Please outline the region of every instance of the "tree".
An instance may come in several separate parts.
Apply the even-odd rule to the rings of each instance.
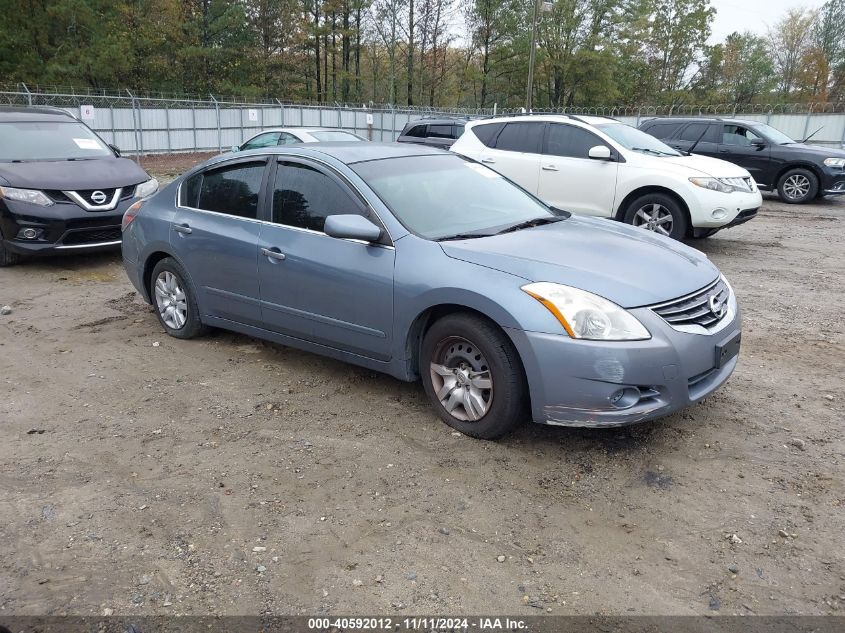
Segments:
[[[802,63],[811,51],[813,44],[813,29],[816,19],[816,13],[803,9],[790,9],[787,13],[769,32],[769,44],[775,70],[779,78],[778,83],[778,89],[782,97],[789,97],[799,86],[799,79],[802,69]]]

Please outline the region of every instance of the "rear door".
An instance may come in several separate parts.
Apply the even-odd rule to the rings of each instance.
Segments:
[[[258,254],[258,278],[261,290],[261,304],[265,327],[280,333],[375,359],[384,360],[390,358],[393,333],[393,276],[395,250],[391,244],[373,244],[329,237],[323,231],[326,216],[338,214],[361,214],[378,223],[361,198],[342,177],[324,165],[299,158],[284,157],[274,168],[266,223],[261,226]]]
[[[595,146],[603,146],[608,148],[613,156],[616,152],[598,136],[588,130],[568,124],[551,122],[548,126],[539,175],[538,196],[547,203],[560,209],[593,216],[610,217],[613,213],[619,164],[616,160],[597,160],[589,158],[588,151]]]
[[[263,202],[263,184],[267,170],[267,158],[253,158],[226,162],[224,166],[214,167],[199,173],[182,183],[179,193],[179,205],[171,229],[170,242],[177,256],[185,266],[198,294],[198,302],[203,314],[252,325],[260,325],[261,315],[259,300],[257,243],[259,232],[258,210]]]
[[[731,162],[747,169],[757,183],[768,184],[768,173],[770,162],[770,143],[745,126],[733,124],[725,124],[722,128],[721,140],[717,157]]]
[[[435,147],[439,147],[444,149],[448,149],[454,143],[456,138],[455,133],[455,126],[449,122],[445,124],[429,124],[428,127],[426,144]]]
[[[546,123],[534,121],[507,122],[498,132],[495,138],[490,140],[492,146],[486,146],[481,152],[480,161],[515,182],[535,195],[538,193],[540,164],[542,144]]]

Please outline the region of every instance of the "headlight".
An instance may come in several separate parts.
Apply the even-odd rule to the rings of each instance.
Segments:
[[[826,166],[833,167],[845,168],[845,158],[828,158],[823,161]]]
[[[135,197],[144,198],[150,197],[158,191],[159,183],[154,177],[152,179],[137,185],[135,189]]]
[[[642,340],[651,338],[649,332],[634,316],[619,306],[603,298],[588,292],[567,286],[548,282],[538,282],[523,286],[522,290],[542,303],[558,320],[566,331],[572,338],[594,340]]]
[[[731,193],[735,191],[741,191],[740,189],[726,183],[717,178],[703,177],[693,177],[688,180],[697,186],[722,193]]]
[[[4,198],[17,201],[26,202],[42,206],[50,206],[54,204],[52,200],[46,196],[43,192],[37,190],[21,189],[9,187],[4,187],[0,186],[0,198]]]

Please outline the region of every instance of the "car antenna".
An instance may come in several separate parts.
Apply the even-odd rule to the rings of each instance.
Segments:
[[[805,143],[818,133],[820,131],[825,127],[823,125],[816,130],[800,142]]]
[[[687,151],[687,154],[690,155],[695,148],[703,138],[707,132],[709,128],[709,124],[705,122],[705,126],[703,131],[701,134]]]

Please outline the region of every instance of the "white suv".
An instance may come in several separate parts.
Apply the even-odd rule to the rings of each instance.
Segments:
[[[564,115],[532,115],[489,119],[467,123],[465,132],[450,150],[486,164],[556,208],[587,215],[611,218],[679,239],[686,237],[706,237],[721,229],[743,223],[754,217],[762,203],[762,197],[748,170],[728,162],[696,155],[682,154],[642,131],[610,118]]]

